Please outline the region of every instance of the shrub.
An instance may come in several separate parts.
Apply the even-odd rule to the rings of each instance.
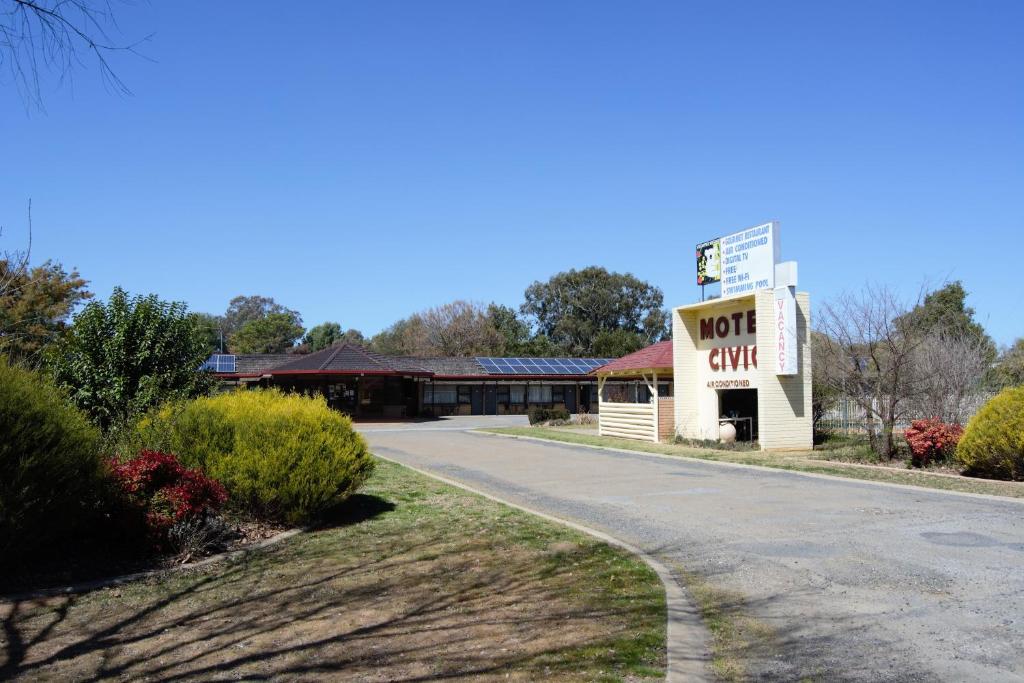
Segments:
[[[349,418],[328,408],[322,398],[288,394],[272,389],[224,393],[166,407],[140,422],[139,431],[143,444],[176,453],[185,465],[196,467],[223,483],[231,497],[231,505],[261,518],[296,523],[311,522],[340,503],[358,488],[372,472],[373,463],[364,440],[352,428]]]
[[[112,473],[129,507],[123,514],[135,514],[146,530],[146,535],[155,551],[165,552],[170,550],[191,552],[195,550],[181,540],[194,536],[196,530],[205,529],[228,498],[227,493],[220,483],[205,476],[201,471],[184,467],[172,454],[145,450],[125,461],[112,463]]]
[[[97,451],[98,433],[83,413],[74,408],[59,390],[37,373],[8,366],[4,359],[0,357],[0,564],[13,564],[13,560],[26,561],[43,549],[58,549],[65,543],[73,540],[99,513],[105,489],[105,466]]]
[[[528,411],[528,418],[531,425],[554,421],[568,422],[570,419],[570,414],[566,408],[562,407],[545,408],[538,406],[531,406]]]
[[[1018,481],[1024,480],[1024,386],[1004,390],[985,404],[977,414],[970,420],[956,449],[956,458],[965,474]]]
[[[911,465],[918,467],[925,467],[932,462],[945,462],[951,459],[955,451],[957,444],[963,433],[962,425],[945,423],[938,419],[930,419],[913,421],[910,428],[905,431],[904,436],[911,452]]]

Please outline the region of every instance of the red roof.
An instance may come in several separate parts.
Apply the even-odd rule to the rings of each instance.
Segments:
[[[673,352],[671,339],[657,343],[613,361],[603,366],[596,368],[592,373],[601,374],[613,372],[625,372],[649,369],[673,368]]]

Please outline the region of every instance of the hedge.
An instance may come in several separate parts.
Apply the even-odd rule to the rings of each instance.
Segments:
[[[308,523],[318,518],[358,489],[373,470],[373,462],[363,438],[354,431],[348,417],[328,408],[323,398],[283,393],[274,389],[236,391],[167,406],[139,422],[138,429],[143,447],[174,453],[185,466],[197,467],[227,487],[230,507],[240,508],[257,517],[291,523]]]
[[[1005,390],[987,402],[968,424],[956,448],[956,458],[965,474],[985,477],[1020,481],[1024,479],[1024,385]]]
[[[41,552],[59,553],[64,544],[75,541],[79,531],[98,518],[106,491],[106,466],[98,451],[99,434],[84,414],[71,405],[60,391],[38,373],[8,366],[6,359],[0,356],[0,566],[28,561]]]

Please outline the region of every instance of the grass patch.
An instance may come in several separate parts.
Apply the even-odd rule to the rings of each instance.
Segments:
[[[663,678],[665,662],[665,605],[663,588],[655,573],[637,558],[580,533],[433,480],[391,463],[379,461],[377,471],[362,490],[340,509],[334,524],[240,559],[197,570],[79,595],[0,603],[3,627],[0,679],[140,679],[287,678],[341,680],[384,680],[477,677],[517,680],[642,680]]]
[[[686,586],[695,603],[712,638],[711,647],[711,663],[713,671],[720,680],[730,683],[749,680],[749,674],[745,661],[759,653],[772,652],[775,635],[770,627],[746,614],[743,598],[739,594],[716,588],[699,576],[676,565],[676,572]]]
[[[539,427],[504,427],[483,429],[479,431],[508,435],[532,437],[573,444],[605,447],[714,461],[765,466],[785,470],[825,474],[861,480],[914,485],[934,489],[1024,498],[1024,483],[978,479],[923,470],[911,470],[897,462],[894,466],[869,464],[862,460],[847,462],[826,458],[826,453],[835,457],[843,450],[821,451],[772,452],[758,451],[728,451],[600,436],[593,431],[584,434],[581,430],[554,429]],[[852,449],[857,446],[843,446]]]

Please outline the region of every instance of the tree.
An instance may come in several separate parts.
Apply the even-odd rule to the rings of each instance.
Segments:
[[[661,290],[631,275],[610,272],[601,267],[593,266],[578,271],[572,270],[557,274],[545,282],[535,282],[527,288],[521,312],[535,320],[537,331],[572,355],[594,355],[594,342],[602,332],[621,330],[636,333],[646,346],[667,336],[669,316],[663,308],[663,295]]]
[[[413,355],[419,343],[418,340],[422,339],[425,335],[422,329],[422,321],[419,316],[414,315],[407,318],[397,321],[374,336],[370,342],[370,348],[379,353],[387,355]]]
[[[273,298],[256,295],[247,296],[241,295],[232,299],[223,317],[224,335],[230,336],[237,332],[248,322],[266,317],[272,314],[285,314],[291,317],[294,324],[302,326],[302,319],[299,313],[276,302]]]
[[[829,387],[855,401],[866,415],[868,434],[873,449],[884,457],[891,457],[894,450],[893,431],[896,423],[909,415],[910,399],[918,393],[914,383],[918,375],[915,365],[922,339],[907,313],[908,309],[891,290],[884,287],[867,286],[860,293],[845,293],[822,306],[817,319],[821,342],[815,362],[814,373]]]
[[[963,341],[977,339],[990,363],[996,356],[995,343],[980,324],[974,318],[975,310],[966,305],[967,292],[960,281],[955,281],[926,294],[923,300],[908,313],[909,321],[922,334],[934,334],[944,338],[951,338]]]
[[[40,360],[42,350],[63,332],[72,313],[77,305],[93,295],[86,290],[87,281],[81,278],[77,271],[66,272],[60,264],[49,261],[30,269],[20,259],[0,258],[0,330],[0,353],[6,354],[13,361],[33,364]]]
[[[47,358],[55,381],[67,391],[74,403],[87,412],[98,425],[105,429],[124,422],[167,400],[192,397],[207,391],[211,385],[211,377],[198,369],[208,356],[207,341],[183,302],[164,302],[155,295],[130,297],[123,289],[116,288],[107,303],[92,301],[76,317],[60,341],[52,346]]]
[[[283,353],[293,346],[304,333],[304,328],[295,322],[294,316],[289,313],[272,313],[263,317],[251,320],[242,325],[240,329],[231,336],[230,345],[233,353],[242,354],[269,353]]]
[[[130,94],[129,87],[117,76],[108,59],[117,52],[137,53],[138,46],[148,38],[132,43],[122,43],[112,38],[109,31],[117,26],[111,2],[100,0],[0,0],[0,63],[6,63],[12,80],[23,98],[41,107],[41,66],[55,71],[60,82],[70,79],[74,68],[85,64],[85,57],[88,53],[98,66],[101,77],[110,88],[123,94]]]
[[[912,397],[911,404],[917,418],[929,419],[936,418],[946,423],[965,424],[978,406],[977,398],[982,392],[984,381],[990,370],[991,340],[971,330],[933,330],[925,334],[917,352],[918,393],[916,397]]]
[[[623,329],[605,330],[598,333],[593,342],[591,349],[593,355],[602,358],[617,358],[634,352],[648,345],[647,340],[640,334],[634,331]]]
[[[326,322],[313,327],[306,333],[302,343],[307,346],[310,352],[318,351],[331,346],[340,341],[343,335],[340,324],[333,322]]]
[[[377,352],[391,355],[430,356],[457,356],[500,355],[504,349],[504,338],[496,328],[485,308],[478,304],[458,300],[453,302],[425,310],[397,322],[374,337],[370,346]]]
[[[874,450],[884,457],[891,457],[894,449],[893,429],[898,422],[915,417],[939,417],[953,422],[963,417],[967,398],[978,389],[987,363],[984,358],[984,339],[967,328],[946,327],[926,322],[924,299],[919,295],[915,307],[906,306],[890,289],[868,285],[860,293],[846,293],[820,307],[814,351],[814,379],[824,389],[852,399],[865,413],[869,438]]]
[[[1011,347],[1004,349],[1000,355],[993,372],[994,378],[994,383],[997,388],[1003,388],[1024,385],[1024,338],[1018,338]]]
[[[222,317],[206,313],[192,313],[196,325],[202,332],[206,341],[206,346],[211,354],[226,351],[225,339],[223,329],[224,325]]]
[[[302,341],[303,353],[315,352],[338,344],[349,343],[361,345],[365,343],[365,338],[361,332],[351,328],[343,332],[339,323],[333,322],[326,322],[309,329]]]

